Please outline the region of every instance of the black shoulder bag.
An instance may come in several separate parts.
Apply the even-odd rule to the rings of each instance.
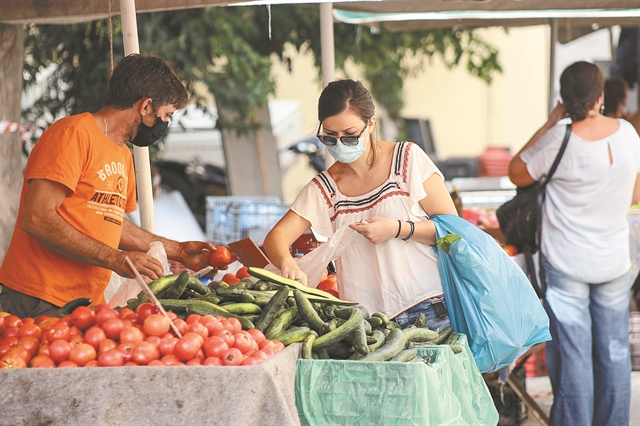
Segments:
[[[535,268],[532,256],[540,249],[541,233],[542,208],[545,198],[545,187],[555,172],[566,149],[571,132],[571,124],[567,124],[563,142],[555,159],[548,173],[535,182],[525,187],[518,187],[515,197],[498,208],[496,214],[506,244],[514,245],[520,253],[524,253],[528,277],[540,298],[544,297],[546,286],[544,272],[541,267],[539,275],[540,285],[535,273]]]

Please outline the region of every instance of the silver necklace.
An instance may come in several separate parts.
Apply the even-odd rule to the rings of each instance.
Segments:
[[[103,120],[105,127],[105,134],[108,138],[108,127],[107,122],[105,117],[103,115]]]

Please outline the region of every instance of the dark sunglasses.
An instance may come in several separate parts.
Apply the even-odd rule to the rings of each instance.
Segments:
[[[346,146],[354,146],[359,143],[359,139],[365,131],[368,125],[368,122],[362,130],[359,135],[355,136],[342,136],[338,138],[333,136],[322,135],[318,134],[316,135],[321,142],[325,145],[330,146],[335,146],[338,139]],[[318,132],[321,131],[319,127]]]

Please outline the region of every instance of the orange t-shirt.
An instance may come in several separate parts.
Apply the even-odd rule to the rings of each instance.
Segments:
[[[119,146],[105,136],[89,112],[58,120],[45,131],[30,154],[26,167],[18,215],[11,242],[0,270],[0,283],[15,290],[60,306],[78,297],[90,297],[94,304],[104,302],[103,293],[110,279],[111,270],[73,261],[57,255],[22,230],[19,225],[27,192],[32,179],[46,179],[60,183],[72,191],[57,210],[61,217],[80,232],[113,248],[118,248],[121,236],[124,214],[136,210],[135,189],[135,174],[131,152],[126,145]]]

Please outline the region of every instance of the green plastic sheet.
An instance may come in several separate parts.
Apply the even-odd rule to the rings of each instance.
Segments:
[[[310,426],[347,425],[496,425],[500,419],[488,389],[473,359],[466,337],[462,334],[456,345],[463,346],[463,352],[456,354],[447,346],[418,346],[418,355],[430,363],[372,362],[341,360],[298,360],[295,385],[296,403],[301,424]]]

